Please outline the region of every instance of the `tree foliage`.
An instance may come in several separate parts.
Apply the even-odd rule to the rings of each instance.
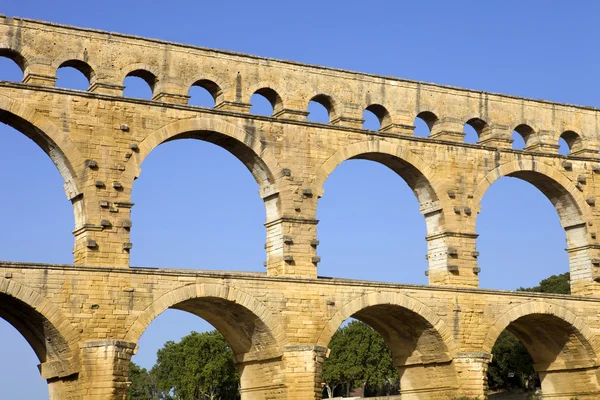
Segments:
[[[130,379],[132,383],[129,389],[129,398],[137,400],[233,400],[239,398],[239,376],[232,359],[232,352],[228,344],[222,335],[216,331],[202,333],[192,332],[177,343],[172,341],[167,342],[164,347],[157,352],[157,362],[150,372],[138,367],[134,363],[130,369]]]
[[[329,345],[331,352],[323,367],[323,378],[325,382],[325,390],[328,397],[333,397],[337,392],[347,396],[350,390],[357,387],[362,388],[365,394],[394,394],[397,390],[399,379],[396,369],[393,364],[392,356],[383,339],[377,332],[363,322],[353,321],[339,329],[333,336]]]
[[[528,288],[519,288],[518,291],[537,292],[543,293],[564,294],[570,294],[570,273],[568,272],[563,274],[557,275],[553,275],[541,281],[539,285],[534,287]]]

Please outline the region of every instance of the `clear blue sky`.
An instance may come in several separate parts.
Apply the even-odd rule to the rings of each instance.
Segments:
[[[21,0],[3,2],[0,13],[217,48],[379,74],[577,104],[600,106],[599,54],[596,50],[600,27],[597,22],[600,4],[592,1],[474,1],[274,1],[175,1],[159,3],[106,0],[101,2]],[[183,268],[264,271],[265,212],[254,178],[234,156],[209,143],[178,141],[159,146],[147,159],[133,190],[132,265]],[[335,170],[325,185],[325,197],[319,201],[320,275],[408,283],[426,283],[425,226],[416,199],[402,179],[384,167],[367,161],[348,161]],[[493,185],[485,197],[477,225],[482,288],[510,289],[534,285],[546,276],[568,271],[565,237],[553,207],[533,186],[512,178],[503,178]],[[71,264],[73,213],[62,189],[63,181],[50,160],[34,143],[4,124],[0,128],[0,169],[2,221],[0,259]],[[0,399],[47,399],[47,390],[36,369],[37,358],[15,329],[0,319]],[[135,361],[148,368],[154,364],[155,351],[167,340],[177,340],[193,329],[200,331],[210,327],[197,317],[174,311],[163,314],[144,334]],[[0,59],[0,79],[21,80],[20,71],[6,59]],[[83,89],[87,85],[68,71],[60,71],[58,84]],[[138,82],[126,82],[129,96],[144,95]],[[193,93],[194,104],[204,104],[200,93]],[[231,237],[244,238],[232,244]]]

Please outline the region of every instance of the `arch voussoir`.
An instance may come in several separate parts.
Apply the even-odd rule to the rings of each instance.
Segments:
[[[257,181],[261,186],[274,184],[275,180],[274,175],[272,171],[279,171],[278,163],[272,152],[262,148],[260,140],[259,140],[243,128],[228,122],[213,118],[207,117],[196,117],[172,122],[153,132],[146,137],[139,145],[139,156],[137,157],[138,169],[140,169],[142,163],[152,150],[162,143],[188,133],[197,132],[214,132],[233,139],[240,143],[244,144],[252,154],[251,157],[261,164],[260,169],[264,172],[265,178],[258,176],[256,171],[251,171]]]

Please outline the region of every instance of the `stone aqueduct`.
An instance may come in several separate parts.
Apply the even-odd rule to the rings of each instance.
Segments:
[[[364,321],[381,333],[391,349],[401,377],[402,399],[448,399],[457,396],[487,396],[486,371],[492,346],[504,328],[516,334],[528,349],[542,378],[544,399],[600,399],[599,361],[600,347],[600,248],[597,234],[600,218],[595,200],[600,191],[599,110],[351,72],[28,20],[0,17],[0,55],[14,60],[25,72],[22,83],[0,82],[0,120],[31,138],[51,157],[65,180],[65,191],[74,208],[74,265],[47,265],[6,262],[0,263],[0,314],[26,338],[39,357],[41,376],[48,381],[51,399],[121,399],[126,397],[128,363],[141,334],[154,318],[169,307],[189,311],[211,322],[229,340],[240,372],[242,399],[320,399],[322,365],[332,333],[350,316]],[[239,273],[129,268],[131,191],[143,160],[160,143],[181,138],[195,138],[220,145],[243,162],[256,179],[266,208],[266,273]],[[324,182],[337,165],[348,159],[367,159],[387,165],[407,182],[419,200],[428,231],[429,286],[422,286],[317,278],[318,244],[316,209]],[[475,225],[482,196],[494,181],[505,175],[533,183],[554,204],[566,234],[573,296],[479,290]],[[54,88],[57,68],[70,65],[85,74],[91,83],[87,92]],[[123,78],[130,75],[141,77],[153,88],[152,100],[123,98]],[[191,85],[203,86],[215,97],[214,109],[186,105]],[[266,97],[275,109],[271,118],[249,114],[249,98],[256,92]],[[307,122],[307,104],[312,99],[329,109],[330,123]],[[381,121],[380,131],[362,130],[362,112],[371,109]],[[412,136],[416,117],[424,119],[432,130],[429,138]],[[478,144],[463,144],[463,124],[471,124],[479,134]],[[512,130],[518,131],[527,143],[523,152],[511,149]],[[571,154],[562,157],[557,151],[560,136],[569,143]]]

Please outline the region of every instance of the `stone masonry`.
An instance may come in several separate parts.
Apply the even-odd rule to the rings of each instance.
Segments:
[[[350,316],[368,323],[385,338],[400,373],[403,399],[450,399],[460,396],[487,396],[486,372],[493,343],[505,328],[516,335],[530,351],[542,380],[544,399],[600,399],[599,367],[600,295],[600,250],[596,228],[600,223],[595,194],[600,193],[599,110],[589,108],[358,73],[41,22],[0,16],[0,56],[13,59],[25,74],[21,83],[0,82],[0,120],[33,139],[50,156],[64,178],[66,194],[74,209],[74,265],[0,263],[0,315],[19,330],[39,356],[41,376],[48,381],[51,399],[125,399],[128,384],[127,366],[142,333],[155,317],[168,308],[183,309],[209,321],[228,339],[241,374],[243,399],[319,399],[321,390],[321,368],[331,335]],[[145,157],[162,142],[190,137],[217,144],[241,160],[254,176],[266,208],[266,273],[238,273],[129,268],[132,191]],[[326,178],[339,164],[348,159],[368,159],[388,166],[407,182],[418,198],[427,227],[429,286],[422,286],[317,278],[319,258],[316,211]],[[481,201],[489,186],[504,175],[523,179],[538,188],[554,204],[566,234],[573,296],[479,290],[475,225]],[[88,91],[54,88],[57,68],[75,67],[89,79]],[[126,76],[139,76],[151,86],[154,98],[145,101],[121,96]],[[189,87],[195,85],[209,90],[216,103],[211,109],[187,105]],[[262,94],[274,108],[270,117],[249,114],[251,95]],[[329,111],[330,123],[307,122],[309,101],[319,102]],[[379,131],[363,130],[362,114],[367,108],[380,119]],[[413,136],[415,118],[422,118],[432,130],[428,138]],[[477,144],[463,143],[465,123],[471,125],[480,136]],[[511,149],[512,131],[520,132],[527,145],[523,151]],[[571,149],[567,156],[558,155],[558,139],[563,137]]]

